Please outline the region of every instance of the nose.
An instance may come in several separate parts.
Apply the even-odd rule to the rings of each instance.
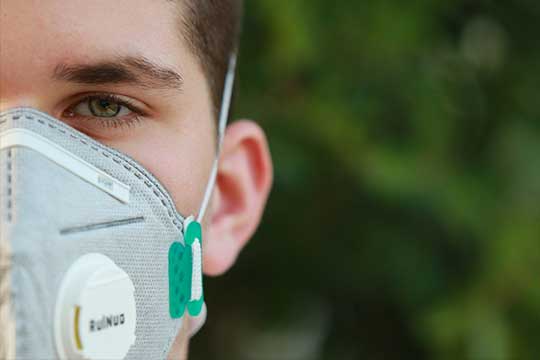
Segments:
[[[43,111],[47,111],[37,98],[33,98],[28,96],[20,97],[9,97],[5,96],[3,91],[0,98],[0,113],[10,109],[18,107],[31,107]]]
[[[55,93],[55,87],[50,85],[48,79],[44,74],[49,68],[29,62],[26,57],[20,56],[16,59],[7,55],[12,53],[13,53],[11,43],[7,44],[0,41],[0,47],[3,49],[0,52],[0,111],[4,111],[16,107],[32,107],[44,111],[50,106],[51,98]],[[6,50],[6,55],[4,52],[4,47]]]
[[[0,111],[4,111],[12,108],[21,107],[32,107],[44,112],[49,112],[57,99],[56,92],[57,87],[50,84],[47,77],[42,74],[45,70],[21,60],[19,64],[13,62],[11,58],[6,58],[2,52],[0,59]],[[0,44],[3,50],[4,44]]]

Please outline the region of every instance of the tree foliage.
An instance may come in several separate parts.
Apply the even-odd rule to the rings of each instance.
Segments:
[[[483,0],[425,1],[372,0],[358,1],[297,0],[293,1],[260,0],[247,2],[236,111],[237,116],[258,119],[267,131],[275,164],[275,186],[260,230],[227,277],[207,280],[208,326],[193,342],[193,357],[212,359],[536,359],[540,351],[540,130],[540,5],[534,0],[507,2]]]

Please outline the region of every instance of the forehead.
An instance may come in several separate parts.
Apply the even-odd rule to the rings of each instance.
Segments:
[[[109,56],[122,54],[143,55],[148,58],[154,59],[172,66],[179,57],[185,57],[187,53],[178,30],[178,7],[171,1],[135,0],[0,0],[0,66],[5,69],[25,66],[25,70],[50,68],[60,62],[74,62],[83,63]]]

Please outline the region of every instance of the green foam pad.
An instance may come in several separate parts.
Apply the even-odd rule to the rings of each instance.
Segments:
[[[183,316],[188,301],[189,301],[191,294],[191,265],[192,261],[191,256],[191,249],[178,242],[174,242],[170,247],[168,257],[169,298],[169,306],[170,316],[173,318],[179,318]]]
[[[201,247],[202,249],[202,229],[200,223],[194,221],[189,222],[185,231],[184,239],[186,244],[189,247],[190,259],[192,255],[191,250],[192,245],[196,239],[199,239]],[[201,294],[200,299],[193,301],[188,301],[187,305],[188,311],[191,316],[197,316],[201,312],[204,301],[204,290]],[[191,269],[190,271],[190,280],[191,278]],[[191,288],[190,290],[190,298],[191,296]],[[201,275],[201,282],[202,280],[202,273]]]

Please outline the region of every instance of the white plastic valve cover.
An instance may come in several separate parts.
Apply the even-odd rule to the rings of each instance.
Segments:
[[[133,283],[127,274],[110,259],[104,255],[96,253],[92,253],[83,256],[73,263],[63,279],[56,303],[54,328],[56,346],[59,358],[64,359],[87,359],[91,360],[106,359],[123,359],[135,342],[136,308]]]

